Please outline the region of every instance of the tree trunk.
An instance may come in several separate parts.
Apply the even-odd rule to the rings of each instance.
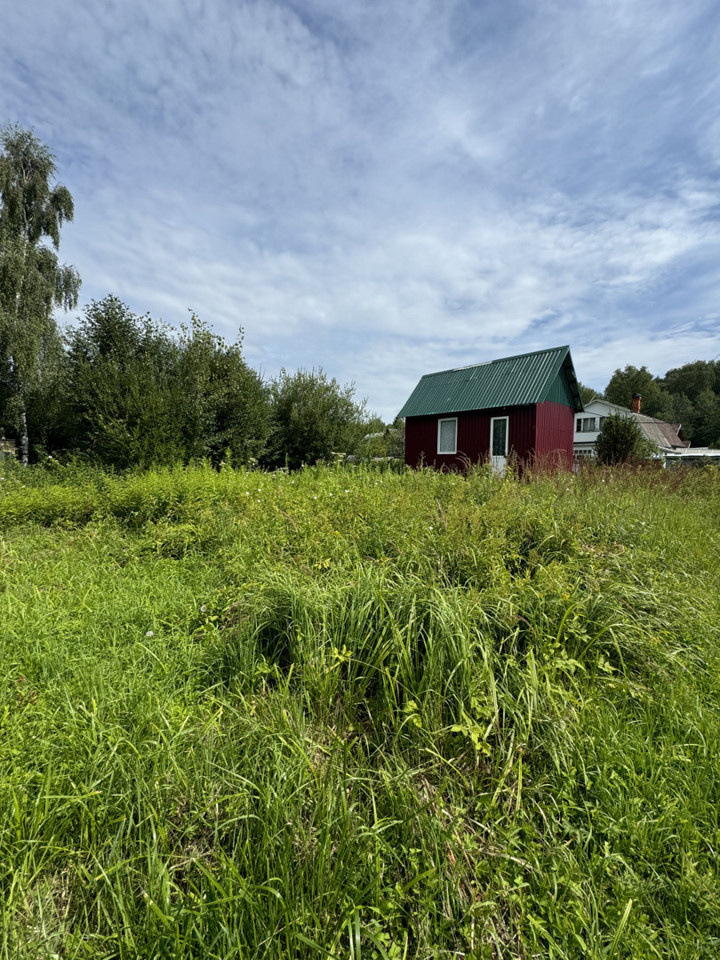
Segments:
[[[29,440],[27,426],[27,418],[24,399],[23,397],[20,416],[21,428],[21,462],[23,466],[27,466],[29,462]]]

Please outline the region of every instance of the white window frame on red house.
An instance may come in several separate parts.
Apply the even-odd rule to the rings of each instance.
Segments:
[[[451,418],[442,418],[438,420],[437,451],[438,455],[455,455],[457,452],[457,417]],[[442,449],[441,446],[442,426],[449,423],[454,423],[454,432],[452,449]]]

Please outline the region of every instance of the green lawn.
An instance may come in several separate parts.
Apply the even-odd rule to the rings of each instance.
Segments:
[[[720,955],[720,658],[720,472],[612,472],[516,479],[318,468],[287,475],[190,468],[121,477],[75,467],[47,472],[6,467],[0,496],[0,959],[60,958],[529,958],[714,958]]]

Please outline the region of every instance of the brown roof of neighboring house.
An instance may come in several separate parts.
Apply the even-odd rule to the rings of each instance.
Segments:
[[[639,413],[632,414],[646,438],[661,448],[668,448],[672,449],[685,448],[690,446],[689,442],[680,438],[679,433],[682,424],[676,423],[670,423]]]

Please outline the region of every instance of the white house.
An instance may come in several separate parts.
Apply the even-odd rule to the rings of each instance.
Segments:
[[[603,423],[608,416],[617,415],[634,419],[644,436],[658,448],[658,453],[664,456],[684,450],[690,445],[680,437],[681,423],[669,423],[640,413],[641,397],[636,395],[633,399],[634,409],[626,408],[596,397],[584,406],[584,413],[576,414],[573,451],[575,460],[595,456],[595,444]]]

